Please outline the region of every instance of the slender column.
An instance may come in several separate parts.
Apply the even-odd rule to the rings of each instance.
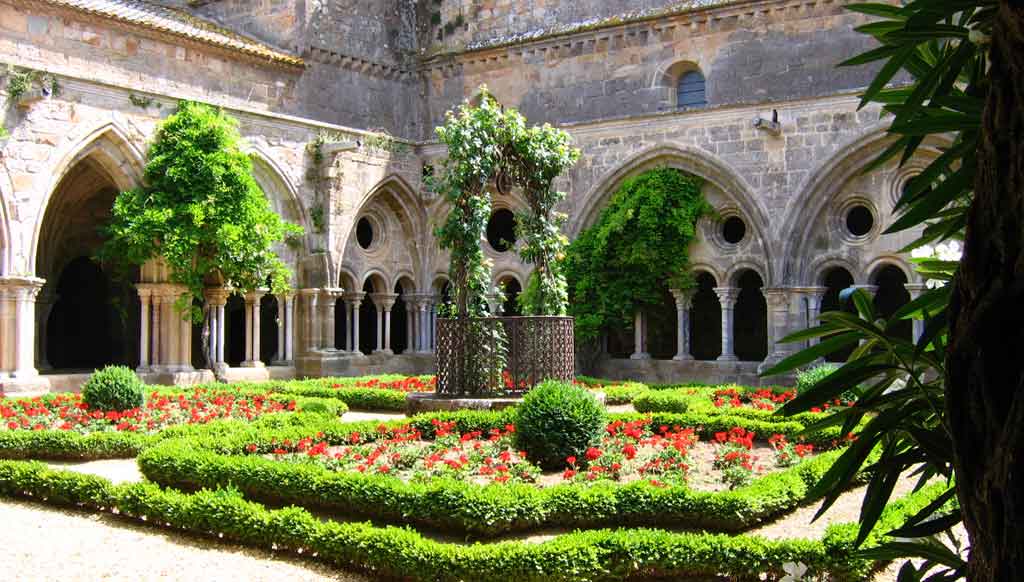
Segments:
[[[15,317],[13,291],[6,286],[6,282],[0,277],[0,380],[7,379],[14,368],[14,359],[13,350],[16,321]]]
[[[149,370],[150,362],[150,308],[151,290],[140,287],[138,290],[140,301],[140,337],[139,354],[140,362],[138,372],[145,372]]]
[[[285,362],[289,363],[294,362],[294,348],[295,326],[295,295],[291,293],[284,294],[285,306],[285,350]]]
[[[41,279],[31,278],[24,278],[21,285],[15,289],[15,367],[12,377],[17,378],[31,378],[37,376],[38,372],[34,366],[35,328],[35,300],[45,281]]]
[[[299,292],[303,298],[301,320],[301,328],[304,334],[303,342],[304,352],[311,352],[317,349],[320,345],[319,334],[321,327],[317,322],[317,318],[318,298],[320,294],[319,289],[301,289]]]
[[[389,293],[375,293],[370,295],[377,309],[378,315],[377,342],[377,348],[374,353],[393,354],[391,347],[390,312],[397,298],[397,294]]]
[[[405,303],[406,319],[406,353],[413,353],[416,351],[415,340],[416,314],[418,313],[413,302],[408,301]]]
[[[424,298],[418,303],[419,331],[419,353],[431,353],[430,338],[430,314],[431,304],[429,299]]]
[[[177,323],[178,328],[179,352],[178,367],[183,371],[189,371],[194,370],[192,363],[192,355],[191,351],[192,345],[192,333],[193,325],[191,319],[187,317],[185,313],[176,313]]]
[[[274,359],[277,364],[287,361],[286,350],[286,339],[287,317],[286,294],[280,294],[276,296],[278,309],[277,333],[278,332],[277,352]]]
[[[806,329],[819,325],[822,305],[824,296],[827,291],[826,287],[808,287],[796,289],[801,293],[806,304],[806,310],[803,315],[803,320],[799,322],[805,330]],[[821,339],[815,338],[804,343],[804,347],[809,347],[818,343]]]
[[[224,288],[210,288],[205,290],[205,296],[211,311],[210,322],[210,344],[209,348],[211,363],[215,366],[224,364],[225,327],[225,308],[230,291]]]
[[[152,370],[164,365],[166,361],[166,356],[164,352],[164,342],[162,340],[162,327],[164,298],[158,291],[154,290],[151,297],[152,303],[151,351],[150,366]]]
[[[911,296],[911,300],[917,300],[927,288],[926,284],[916,283],[906,283],[904,286]],[[925,320],[918,318],[912,320],[913,331],[912,336],[915,345],[920,339],[924,332],[925,324]]]
[[[646,350],[646,314],[640,310],[635,313],[634,328],[634,341],[635,345],[633,354],[631,354],[630,359],[638,360],[651,359],[650,355]]]
[[[792,349],[789,345],[778,343],[786,334],[789,328],[790,316],[790,307],[792,294],[790,289],[772,288],[763,290],[768,310],[767,317],[767,353],[765,359],[759,367],[759,371],[766,370],[789,355]]]
[[[351,353],[357,350],[353,346],[353,301],[347,294],[344,301],[345,309],[345,351]]]
[[[265,295],[265,291],[260,290],[245,294],[246,324],[246,360],[241,363],[242,367],[264,367],[264,363],[260,359],[260,300]]]
[[[690,352],[690,310],[692,306],[692,293],[688,291],[677,289],[670,290],[675,298],[677,313],[677,353],[672,359],[676,361],[683,361],[694,360]]]
[[[737,299],[738,299],[739,289],[732,287],[716,287],[714,290],[720,299],[722,318],[721,316],[722,332],[722,353],[716,360],[726,362],[737,361],[738,359],[734,352],[734,340],[733,336],[734,320],[734,310]]]
[[[225,364],[226,326],[226,302],[216,306],[217,314],[217,331],[216,356],[215,360],[217,364]]]
[[[437,343],[437,329],[438,307],[443,300],[443,297],[435,294],[433,303],[429,308],[430,328],[429,350],[432,352],[436,351]]]

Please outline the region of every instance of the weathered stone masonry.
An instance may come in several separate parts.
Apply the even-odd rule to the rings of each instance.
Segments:
[[[125,0],[0,0],[0,55],[14,66],[55,74],[58,94],[34,93],[5,105],[4,126],[11,133],[0,153],[0,386],[4,391],[67,387],[67,373],[113,362],[133,365],[154,381],[187,382],[203,378],[197,329],[182,324],[169,307],[177,295],[158,265],[146,265],[129,291],[116,291],[89,257],[99,243],[96,232],[118,191],[139,185],[153,129],[183,98],[225,106],[237,119],[253,156],[257,180],[278,213],[307,230],[300,244],[277,249],[294,271],[294,293],[277,297],[256,293],[241,298],[211,287],[213,362],[236,378],[430,370],[437,306],[445,294],[447,261],[431,234],[446,210],[423,185],[423,172],[445,154],[430,136],[445,112],[485,83],[503,104],[520,108],[531,120],[557,123],[572,133],[584,157],[561,181],[571,237],[590,225],[625,178],[664,165],[702,176],[719,217],[701,221],[699,238],[689,251],[700,286],[691,292],[664,289],[665,303],[657,313],[638,314],[635,329],[609,335],[597,375],[756,381],[755,372],[793,349],[773,341],[838,306],[838,289],[855,284],[874,292],[883,312],[920,292],[920,282],[898,250],[911,235],[880,236],[903,185],[937,151],[934,143],[903,169],[891,165],[865,175],[861,171],[887,143],[877,109],[857,110],[856,92],[872,78],[870,68],[835,70],[835,63],[870,46],[851,29],[862,21],[835,2],[745,1],[729,3],[569,2],[354,0],[348,2]],[[484,242],[496,286],[520,290],[530,272],[512,249],[501,251]],[[680,108],[679,83],[687,74],[700,92],[686,108]],[[523,208],[515,193],[494,196],[495,211]],[[129,316],[119,318],[105,307],[118,292]],[[493,298],[492,310],[515,309]]]

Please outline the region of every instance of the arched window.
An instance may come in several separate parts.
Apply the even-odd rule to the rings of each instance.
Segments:
[[[691,70],[682,74],[679,78],[677,88],[677,108],[684,109],[703,107],[707,105],[704,74],[697,70]]]

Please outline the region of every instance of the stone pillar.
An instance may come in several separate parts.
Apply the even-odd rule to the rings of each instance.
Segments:
[[[377,309],[377,318],[378,322],[377,333],[377,348],[373,353],[393,354],[391,347],[390,312],[397,298],[397,294],[391,293],[374,293],[370,295]]]
[[[410,297],[405,301],[406,323],[406,353],[414,353],[416,350],[416,338],[415,334],[416,328],[416,317],[418,313],[414,301]]]
[[[163,328],[162,322],[163,318],[164,297],[154,289],[151,294],[151,307],[152,313],[151,332],[150,355],[149,361],[150,369],[155,371],[159,368],[166,362],[167,357],[164,346],[165,342],[161,332]]]
[[[855,285],[852,287],[856,290],[863,290],[873,299],[877,292],[879,288],[877,285]],[[863,339],[859,341],[859,345],[864,345],[868,341]]]
[[[210,288],[205,290],[205,295],[210,311],[210,344],[209,349],[211,362],[214,367],[224,365],[225,337],[225,324],[224,320],[226,303],[230,294],[230,290],[223,288]]]
[[[350,292],[343,295],[346,306],[346,351],[354,354],[361,353],[359,348],[360,330],[360,310],[362,303],[366,297],[366,292]]]
[[[647,315],[639,309],[635,314],[634,333],[634,341],[635,345],[633,354],[631,354],[630,359],[637,360],[643,360],[652,358],[646,350]]]
[[[904,286],[909,293],[912,301],[918,299],[927,288],[926,284],[918,283],[906,283]],[[925,326],[925,320],[918,318],[912,320],[913,331],[912,334],[913,342],[916,344],[923,335]]]
[[[430,335],[428,344],[430,352],[435,352],[437,347],[437,328],[438,310],[443,301],[443,296],[439,295],[435,295],[432,304],[428,307]]]
[[[738,298],[739,288],[731,287],[717,287],[713,289],[718,296],[721,307],[722,341],[722,353],[716,360],[726,362],[739,361],[734,351],[734,340],[733,336],[734,320],[734,310],[736,302]]]
[[[284,364],[292,364],[294,360],[295,322],[295,294],[290,292],[283,295],[285,306],[285,322],[284,327],[285,331],[284,336],[285,340],[284,359]]]
[[[245,361],[241,362],[242,367],[260,368],[265,365],[260,359],[260,301],[267,291],[263,290],[257,290],[244,295],[246,315],[245,316],[246,330]]]
[[[277,317],[277,334],[278,338],[277,345],[277,352],[275,355],[273,363],[277,365],[281,365],[287,361],[286,354],[286,336],[287,320],[285,294],[280,294],[276,296],[278,310]]]
[[[32,277],[12,277],[0,277],[0,384],[13,386],[20,383],[24,388],[34,389],[33,383],[40,382],[38,371],[35,367],[35,355],[36,299],[46,280]]]
[[[320,295],[320,289],[300,289],[299,294],[302,298],[301,328],[303,332],[303,351],[307,353],[317,350],[320,345],[319,333],[321,328],[317,321],[318,298]]]
[[[676,361],[685,361],[694,360],[690,352],[690,310],[692,306],[692,292],[673,288],[671,292],[674,297],[677,311],[677,353],[672,359]],[[603,353],[607,353],[606,335],[601,338],[605,349]]]
[[[138,288],[137,290],[140,300],[140,329],[139,352],[139,363],[138,372],[148,372],[150,367],[150,331],[151,309],[151,290],[146,288]]]
[[[47,345],[47,340],[48,334],[47,330],[48,319],[54,305],[59,298],[54,291],[52,286],[44,285],[36,299],[36,320],[37,324],[35,360],[35,365],[38,371],[43,371],[52,370],[52,367],[48,360]]]
[[[321,327],[320,340],[320,348],[325,351],[336,351],[336,340],[335,317],[336,299],[342,293],[342,289],[332,288],[323,288],[319,299],[320,305],[320,322]]]
[[[767,352],[766,357],[759,367],[759,371],[766,370],[788,356],[792,351],[791,345],[778,343],[782,338],[789,334],[790,326],[790,309],[792,294],[790,289],[770,288],[764,290],[767,308]]]
[[[502,306],[501,295],[492,292],[485,295],[485,299],[488,305],[489,312],[491,316],[495,316],[500,315]]]

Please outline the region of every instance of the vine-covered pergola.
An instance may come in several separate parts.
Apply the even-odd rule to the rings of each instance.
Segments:
[[[554,188],[555,179],[578,160],[581,152],[573,147],[568,133],[550,125],[530,126],[517,110],[503,107],[482,87],[478,106],[465,103],[446,116],[446,124],[436,130],[440,139],[448,148],[448,157],[439,176],[431,185],[448,202],[450,209],[446,222],[436,231],[441,247],[450,251],[450,276],[453,286],[454,314],[439,325],[438,392],[461,395],[491,394],[502,389],[502,374],[510,360],[519,363],[529,351],[533,360],[529,367],[536,371],[525,378],[513,381],[513,390],[553,376],[535,362],[542,356],[565,367],[564,353],[552,359],[539,351],[568,349],[569,377],[572,372],[572,325],[568,319],[569,340],[556,342],[547,347],[534,347],[509,354],[508,334],[497,318],[486,318],[485,294],[490,290],[490,272],[480,244],[492,209],[491,189],[503,192],[520,188],[528,209],[517,214],[517,236],[524,242],[519,252],[523,260],[535,267],[520,298],[522,312],[527,316],[550,318],[552,328],[565,329],[565,316],[568,301],[566,280],[560,264],[568,241],[561,229],[567,217],[554,209],[566,194]],[[535,336],[555,339],[538,327],[530,332]]]

